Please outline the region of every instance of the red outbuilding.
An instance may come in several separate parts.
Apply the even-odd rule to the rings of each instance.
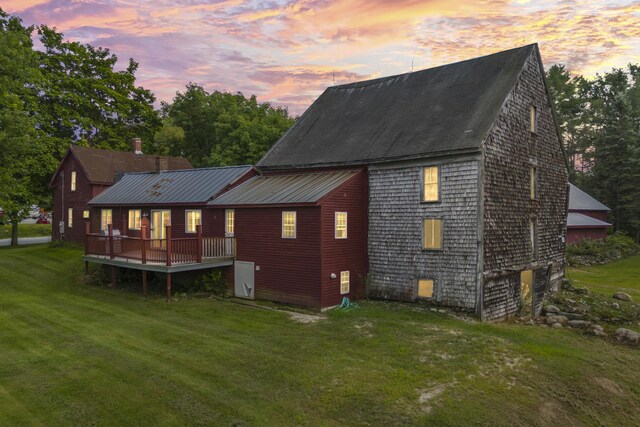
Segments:
[[[610,209],[588,194],[572,184],[570,184],[569,205],[567,223],[567,244],[578,243],[585,239],[606,239],[607,229],[612,225],[607,222]]]

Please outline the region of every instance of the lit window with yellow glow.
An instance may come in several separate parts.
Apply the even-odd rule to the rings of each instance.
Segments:
[[[101,209],[101,217],[100,228],[103,232],[104,231],[108,230],[108,225],[112,224],[112,210],[110,209]]]
[[[231,237],[234,235],[235,221],[235,210],[233,209],[226,209],[225,212],[225,233],[227,237]]]
[[[439,200],[439,166],[432,166],[423,168],[423,196],[422,200],[426,202],[431,202]]]
[[[71,228],[73,227],[73,208],[68,208],[68,227]]]
[[[90,217],[90,211],[88,210],[84,210],[83,213],[83,219],[89,219]]]
[[[433,295],[434,281],[433,279],[419,279],[418,284],[418,297],[421,298],[432,298]]]
[[[130,209],[128,213],[128,229],[135,230],[140,230],[141,228],[141,210],[139,209]]]
[[[201,225],[201,210],[186,210],[186,233],[196,233],[197,229],[197,225]]]
[[[71,174],[71,191],[76,191],[76,171],[72,171]]]
[[[432,250],[438,250],[442,249],[442,219],[423,219],[423,249]]]
[[[348,294],[350,291],[350,275],[349,271],[342,271],[340,274],[340,293],[343,294]]]
[[[535,133],[537,132],[537,111],[536,107],[532,105],[530,108],[530,132]]]
[[[335,212],[335,239],[347,239],[347,212]]]
[[[282,211],[282,238],[286,238],[295,239],[296,237],[296,211]]]

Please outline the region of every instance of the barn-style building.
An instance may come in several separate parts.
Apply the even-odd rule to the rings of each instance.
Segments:
[[[606,238],[607,231],[611,224],[607,222],[610,210],[609,208],[585,192],[574,185],[570,184],[569,202],[567,224],[567,243],[571,244],[578,243],[584,239],[603,240]]]

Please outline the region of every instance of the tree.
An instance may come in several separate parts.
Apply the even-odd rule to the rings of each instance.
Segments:
[[[184,130],[184,140],[175,139],[170,148],[170,154],[184,156],[196,167],[219,165],[252,164],[258,161],[293,123],[294,119],[289,116],[287,109],[274,107],[267,103],[258,103],[255,96],[246,99],[241,92],[234,94],[215,91],[210,94],[197,84],[189,83],[184,93],[177,92],[172,104],[164,103],[162,109],[164,116],[171,120],[171,126],[176,126]]]
[[[41,190],[34,185],[44,173],[40,163],[42,157],[37,148],[34,120],[30,115],[25,101],[34,95],[35,85],[40,78],[30,36],[32,28],[24,28],[18,18],[8,16],[5,12],[0,9],[0,189],[0,205],[4,212],[4,220],[12,223],[11,246],[18,244],[18,224],[23,218],[34,199],[42,196]]]

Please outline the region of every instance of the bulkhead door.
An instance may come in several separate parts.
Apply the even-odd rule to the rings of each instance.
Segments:
[[[235,261],[234,266],[234,276],[235,280],[234,289],[234,296],[249,299],[254,299],[254,262]]]

